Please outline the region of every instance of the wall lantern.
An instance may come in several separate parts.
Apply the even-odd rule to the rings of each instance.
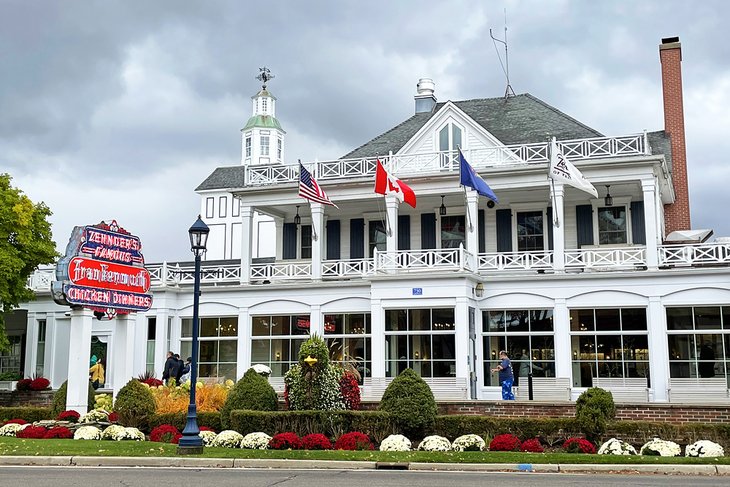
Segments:
[[[483,282],[482,284],[481,282],[477,284],[474,290],[476,297],[480,298],[483,297],[484,293],[484,289]]]
[[[613,204],[613,198],[611,195],[609,190],[610,186],[611,185],[606,185],[607,191],[606,195],[604,199],[605,206],[612,206]]]
[[[441,216],[445,216],[447,212],[444,202],[444,195],[441,195],[441,204],[439,208],[439,215]]]
[[[301,218],[299,214],[299,211],[300,205],[297,205],[296,208],[296,214],[294,218],[294,221],[295,225],[299,226],[301,223]]]

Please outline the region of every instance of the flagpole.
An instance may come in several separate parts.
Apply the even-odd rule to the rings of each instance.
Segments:
[[[461,160],[463,157],[461,150],[460,145],[457,145],[457,148],[459,156],[459,162],[460,184],[464,191],[466,213],[469,226],[469,232],[473,231],[472,219],[470,214],[468,201],[467,194],[467,188],[461,182]]]

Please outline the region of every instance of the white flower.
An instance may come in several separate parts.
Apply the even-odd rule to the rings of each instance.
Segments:
[[[636,455],[637,453],[634,447],[628,443],[624,441],[620,440],[616,438],[611,438],[600,446],[598,453],[600,455]]]
[[[446,452],[451,450],[451,445],[450,441],[446,438],[438,435],[432,435],[434,436],[429,436],[423,439],[419,445],[417,450],[426,451],[433,451]]]
[[[212,446],[219,447],[234,448],[238,448],[243,440],[243,436],[239,433],[235,431],[231,430],[224,430],[218,434],[212,442]]]
[[[120,441],[126,439],[126,434],[125,427],[120,425],[111,425],[103,430],[101,438],[103,440],[109,440]]]
[[[267,377],[271,374],[272,371],[271,368],[263,364],[256,364],[251,367],[256,373],[261,375]]]
[[[681,456],[681,447],[676,443],[669,441],[656,438],[648,442],[641,447],[640,452],[641,455],[648,455],[668,457]]]
[[[140,441],[145,441],[145,435],[139,429],[131,427],[126,427],[125,430],[127,440]]]
[[[94,426],[83,426],[74,431],[74,440],[100,440],[102,435],[102,431],[98,428]]]
[[[23,424],[23,425],[15,423],[8,423],[0,428],[0,436],[5,436],[12,437],[16,436],[17,432],[26,428],[30,424]]]
[[[457,452],[472,451],[484,451],[486,448],[486,443],[480,436],[472,434],[468,434],[456,438],[452,444],[452,450]]]
[[[80,417],[78,423],[87,423],[108,422],[108,414],[110,414],[105,411],[100,409],[95,409],[85,414]]]
[[[685,452],[685,456],[690,457],[720,457],[724,456],[724,450],[722,446],[709,440],[699,440],[692,444],[687,446]]]
[[[250,449],[255,449],[264,450],[268,448],[269,442],[271,439],[271,437],[265,433],[261,432],[254,432],[246,435],[243,439],[241,443],[241,448]]]
[[[396,434],[397,435],[391,435],[387,437],[381,442],[380,447],[380,451],[410,451],[411,447],[411,441],[407,438],[405,436]]]
[[[213,443],[217,435],[214,431],[210,431],[206,430],[204,431],[200,431],[198,435],[202,438],[204,446],[209,447],[209,446],[213,446]]]

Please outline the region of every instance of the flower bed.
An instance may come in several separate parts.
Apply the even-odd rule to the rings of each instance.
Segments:
[[[598,450],[598,455],[637,455],[637,451],[633,446],[626,442],[615,438],[611,438],[600,446]]]
[[[45,439],[68,439],[73,438],[74,434],[69,428],[61,426],[55,426],[57,427],[52,427],[48,429],[43,437]]]
[[[432,435],[424,438],[419,445],[418,448],[419,451],[435,451],[444,452],[451,451],[451,442],[447,438],[440,436],[436,435]]]
[[[67,410],[58,414],[55,420],[62,421],[67,421],[72,423],[76,423],[80,420],[80,415],[77,411],[71,410]]]
[[[177,444],[182,435],[178,429],[174,426],[168,424],[164,424],[154,428],[150,433],[150,441],[157,442]]]
[[[411,441],[406,437],[402,435],[396,434],[387,437],[381,442],[380,447],[380,451],[411,451]]]
[[[73,435],[74,440],[101,440],[102,431],[98,428],[94,426],[82,426],[76,430]]]
[[[220,432],[212,442],[212,446],[216,447],[235,448],[239,448],[242,444],[244,438],[241,434],[231,430],[225,430]]]
[[[316,433],[307,435],[302,438],[302,448],[306,450],[332,450],[332,444],[330,440],[323,434]]]
[[[472,451],[484,451],[486,447],[486,443],[480,436],[472,434],[466,434],[468,435],[463,435],[455,439],[452,444],[452,450],[457,452]]]
[[[350,432],[339,437],[335,443],[334,448],[337,450],[348,450],[352,451],[359,450],[374,450],[374,446],[369,437],[361,432]]]
[[[670,457],[681,456],[681,448],[678,444],[671,441],[663,440],[656,438],[642,445],[640,452],[641,455]]]
[[[16,432],[16,438],[35,439],[43,439],[47,431],[46,427],[41,426],[27,425],[26,427]]]
[[[109,425],[102,433],[102,440],[106,440],[121,441],[125,440],[140,441],[145,441],[145,437],[143,433],[136,428],[126,427],[119,425]]]
[[[241,442],[241,448],[250,449],[256,449],[263,450],[268,448],[271,437],[265,433],[261,432],[254,432],[246,435]]]
[[[589,441],[585,439],[581,438],[568,438],[563,444],[563,448],[566,452],[571,453],[596,454],[596,450],[595,446]]]
[[[269,443],[269,448],[276,450],[295,450],[302,449],[302,441],[299,436],[292,432],[284,432],[273,436]]]
[[[502,434],[494,437],[490,443],[489,448],[490,451],[520,451],[521,445],[519,438],[514,435],[510,434]]]
[[[525,452],[536,453],[543,453],[544,449],[539,439],[537,438],[533,438],[524,441],[521,445],[521,451]]]
[[[699,440],[692,444],[687,446],[685,450],[685,456],[690,457],[720,457],[724,456],[724,450],[722,446],[714,442],[706,440]]]
[[[0,436],[15,437],[19,431],[29,426],[28,424],[21,424],[12,422],[8,422],[0,428]]]

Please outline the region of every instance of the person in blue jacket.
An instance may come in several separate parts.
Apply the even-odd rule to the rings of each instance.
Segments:
[[[499,373],[499,379],[502,389],[502,400],[514,400],[515,398],[512,389],[514,380],[514,376],[510,360],[506,351],[503,350],[499,352],[500,362],[497,366],[491,370]]]

